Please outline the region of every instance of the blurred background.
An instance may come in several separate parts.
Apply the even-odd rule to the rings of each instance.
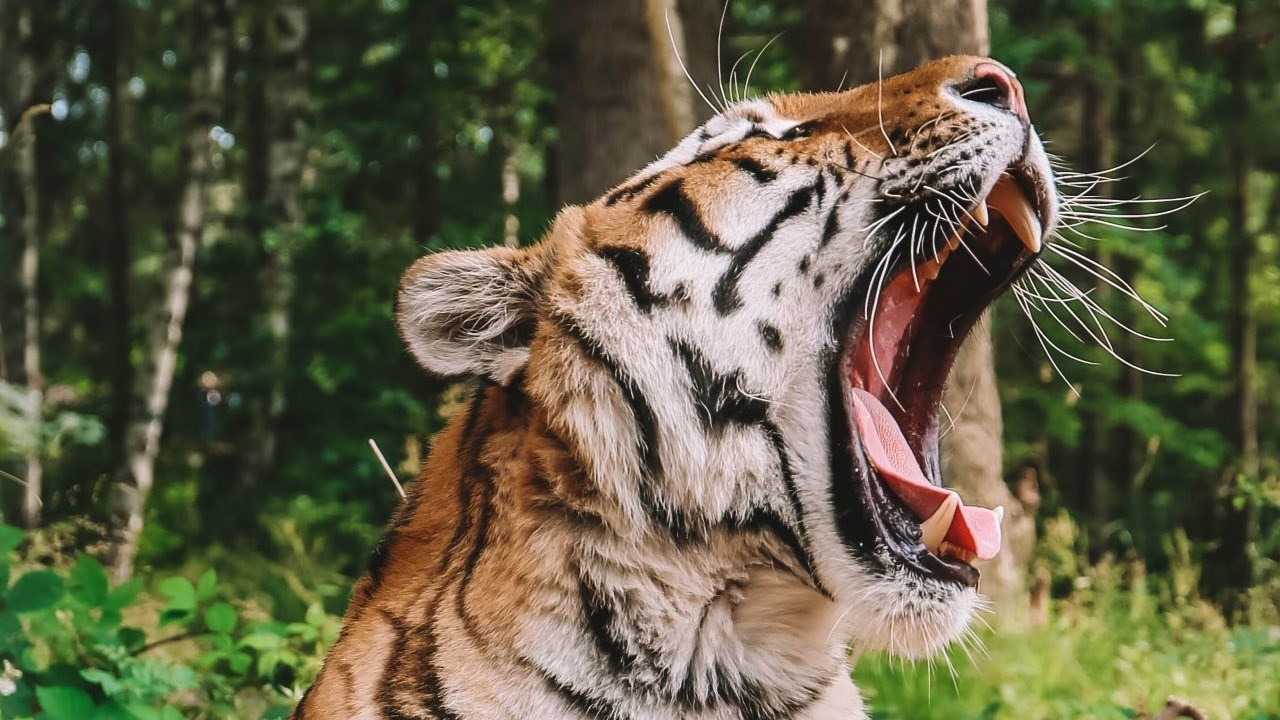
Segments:
[[[0,510],[0,717],[79,718],[280,717],[314,675],[356,578],[399,497],[368,443],[372,438],[405,483],[464,392],[418,372],[394,333],[390,300],[401,270],[430,250],[535,242],[561,203],[588,201],[679,141],[725,95],[851,87],[952,52],[991,54],[1019,71],[1037,129],[1062,164],[1062,194],[1087,196],[1048,258],[1088,301],[1046,283],[1028,318],[1010,296],[963,354],[945,400],[956,422],[944,442],[948,480],[980,504],[1006,504],[1008,549],[984,575],[992,625],[946,656],[913,667],[868,654],[854,672],[878,718],[1134,718],[1157,710],[1168,692],[1187,696],[1217,718],[1280,718],[1280,482],[1277,477],[1280,436],[1280,247],[1280,7],[1268,0],[734,0],[614,0],[0,0]]]

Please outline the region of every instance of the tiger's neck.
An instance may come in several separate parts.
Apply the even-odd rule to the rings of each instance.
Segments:
[[[381,700],[444,717],[630,718],[639,716],[697,718],[861,718],[861,704],[844,667],[839,638],[832,638],[838,608],[797,575],[787,548],[766,527],[704,527],[694,535],[674,536],[662,529],[639,529],[600,505],[596,476],[604,467],[586,468],[563,433],[551,430],[542,411],[519,390],[490,386],[479,389],[466,411],[441,436],[403,513],[394,523],[382,550],[385,560],[356,591],[343,644],[364,625],[386,626],[393,635],[375,679]]]

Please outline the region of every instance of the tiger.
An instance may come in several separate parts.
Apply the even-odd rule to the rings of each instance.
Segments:
[[[868,717],[850,673],[851,652],[878,649],[911,659],[928,657],[962,636],[981,605],[975,561],[992,557],[1001,545],[999,510],[970,506],[942,483],[938,446],[940,394],[959,346],[988,306],[1040,255],[1058,220],[1052,170],[1013,70],[989,58],[952,56],[894,77],[840,92],[768,95],[727,105],[662,156],[588,205],[564,207],[535,245],[429,253],[406,270],[396,292],[395,323],[410,353],[427,373],[474,383],[469,399],[441,432],[355,588],[338,637],[292,719],[824,720]]]

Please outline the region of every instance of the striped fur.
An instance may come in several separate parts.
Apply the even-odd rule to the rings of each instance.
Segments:
[[[445,253],[425,257],[406,272],[399,294],[398,321],[409,348],[431,373],[478,377],[474,397],[441,435],[356,589],[339,639],[293,718],[427,719],[588,718],[599,720],[857,718],[865,716],[845,664],[846,647],[885,648],[916,658],[953,641],[967,626],[976,601],[973,591],[919,577],[894,564],[873,540],[839,530],[852,469],[831,451],[836,411],[829,399],[838,332],[884,245],[867,230],[879,217],[878,199],[910,193],[921,172],[997,172],[1022,152],[1043,152],[1018,119],[991,107],[960,105],[948,89],[977,59],[951,58],[884,82],[838,94],[777,96],[732,107],[694,132],[672,151],[588,207],[564,209],[543,241],[529,248]]]

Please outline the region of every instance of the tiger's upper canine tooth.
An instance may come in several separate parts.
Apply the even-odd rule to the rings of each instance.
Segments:
[[[921,523],[922,543],[932,552],[937,553],[943,540],[951,526],[956,512],[960,504],[959,496],[951,491],[931,517]]]
[[[1023,244],[1033,253],[1038,253],[1042,246],[1042,223],[1031,204],[1016,181],[1007,175],[1002,175],[987,197],[987,201],[991,209],[1003,216]]]
[[[987,201],[985,198],[978,201],[978,204],[972,209],[970,213],[979,225],[984,228],[988,226],[989,222],[989,218]]]

